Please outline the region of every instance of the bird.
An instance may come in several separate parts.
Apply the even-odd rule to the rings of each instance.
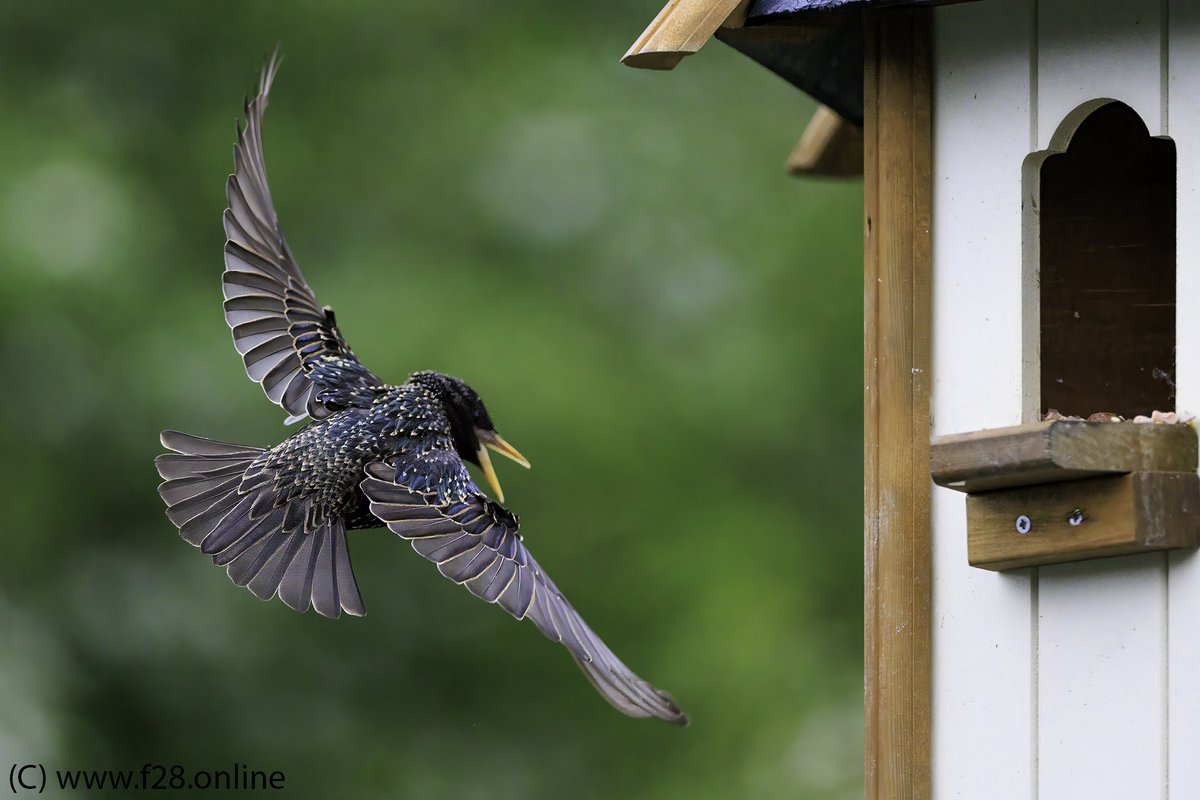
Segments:
[[[343,337],[332,309],[319,304],[281,232],[267,179],[262,136],[264,112],[281,60],[277,49],[261,69],[256,96],[243,102],[244,126],[237,124],[233,171],[225,184],[223,301],[225,319],[248,375],[287,415],[286,423],[307,422],[273,448],[239,445],[166,429],[160,436],[166,452],[155,459],[167,515],[184,539],[225,569],[230,579],[263,600],[279,599],[290,608],[333,618],[366,614],[347,548],[347,531],[384,528],[406,541],[447,578],[519,620],[528,619],[548,638],[563,645],[601,696],[625,715],[687,725],[688,718],[669,694],[635,675],[586,623],[526,548],[517,516],[507,509],[489,449],[528,468],[529,462],[499,434],[479,394],[462,380],[436,371],[417,371],[399,385],[388,385],[361,364]],[[474,482],[466,465],[475,464],[496,497],[489,497]]]

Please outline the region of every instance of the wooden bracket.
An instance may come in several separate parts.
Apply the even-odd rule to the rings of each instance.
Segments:
[[[971,494],[967,498],[968,560],[972,566],[998,570],[1158,550],[1196,546],[1200,529],[1200,477],[1194,472],[1137,472],[1120,476],[1077,480]]]
[[[1175,548],[1195,547],[1200,541],[1200,478],[1196,474],[1198,447],[1196,430],[1187,425],[1057,421],[941,437],[932,442],[931,471],[936,484],[967,492],[968,561],[972,566],[997,570]]]

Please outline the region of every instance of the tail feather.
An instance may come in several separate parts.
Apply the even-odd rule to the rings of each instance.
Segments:
[[[262,453],[264,449],[251,446],[232,444],[171,430],[161,432],[160,441],[163,446],[177,453],[196,456],[212,456],[219,457],[243,455],[247,455],[253,458]]]
[[[354,578],[346,544],[343,525],[340,521],[332,521],[326,525],[324,542],[314,559],[316,570],[312,591],[313,606],[320,613],[328,615],[327,611],[342,607],[349,613],[359,615],[365,614],[365,609]]]
[[[274,596],[280,588],[285,575],[300,550],[310,536],[283,533],[281,529],[280,535],[284,537],[275,551],[264,562],[258,572],[248,584],[249,590],[261,599],[268,599]]]
[[[271,519],[262,529],[270,531],[268,535],[261,537],[242,554],[230,563],[227,571],[234,583],[243,586],[249,586],[250,582],[259,575],[266,565],[292,537],[283,531],[280,525],[281,519]],[[255,596],[261,596],[261,591]]]
[[[161,455],[156,458],[156,466],[161,477],[167,480],[182,478],[218,477],[224,474],[239,474],[245,468],[244,464],[253,459],[245,456],[211,457],[170,453]],[[204,458],[203,463],[198,462],[197,458]]]
[[[219,487],[223,487],[240,480],[240,474],[235,473],[231,475],[226,474],[209,477],[199,475],[189,478],[167,479],[160,488],[160,494],[164,501],[172,506],[184,501],[192,499]]]
[[[244,498],[235,490],[228,495],[215,502],[210,507],[178,526],[183,537],[189,544],[200,547],[216,527],[222,523],[233,511]]]
[[[361,617],[365,612],[350,563],[342,520],[328,518],[303,497],[288,501],[266,475],[244,480],[245,473],[265,451],[261,448],[227,443],[173,431],[162,432],[161,444],[172,452],[156,457],[156,466],[163,481],[158,490],[167,506],[167,515],[186,541],[202,550],[218,565],[225,566],[231,580],[265,601],[278,595],[289,607],[304,612],[311,606],[324,616],[336,618],[344,612]]]
[[[248,535],[230,548],[235,554],[230,557],[220,554],[214,558],[214,562],[220,561],[225,566],[228,576],[237,585],[245,587],[261,568],[259,557],[263,555],[264,549],[269,554],[278,547],[278,542],[285,536],[268,524],[251,528]]]
[[[279,585],[279,598],[293,610],[304,611],[309,607],[317,563],[316,555],[324,540],[325,529],[323,528],[312,535],[305,537],[301,548],[281,578]]]
[[[240,482],[240,476],[218,479],[216,485],[204,487],[209,481],[203,478],[192,481],[185,479],[177,479],[163,484],[160,488],[160,495],[168,504],[167,517],[178,526],[181,526],[212,506],[214,502],[236,491]],[[179,499],[171,499],[170,495],[173,495]]]
[[[269,520],[251,517],[251,509],[257,495],[246,491],[240,486],[237,491],[230,495],[230,500],[234,505],[210,525],[203,526],[207,532],[198,543],[202,553],[214,557],[214,563],[222,564],[215,557],[246,535],[251,529],[269,524]]]

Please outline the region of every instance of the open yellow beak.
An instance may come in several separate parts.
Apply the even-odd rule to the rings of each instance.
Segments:
[[[480,446],[477,452],[479,463],[486,478],[498,501],[504,503],[504,495],[490,458],[488,447],[528,469],[531,464],[511,445],[495,432],[476,429],[475,433],[480,442]]]

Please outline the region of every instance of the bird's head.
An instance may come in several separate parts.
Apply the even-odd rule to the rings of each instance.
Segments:
[[[503,502],[504,496],[488,453],[489,448],[513,460],[526,468],[530,467],[529,462],[497,433],[488,411],[476,392],[460,379],[437,372],[427,371],[413,374],[409,380],[428,389],[441,404],[450,423],[451,437],[459,457],[480,467],[498,500]]]

